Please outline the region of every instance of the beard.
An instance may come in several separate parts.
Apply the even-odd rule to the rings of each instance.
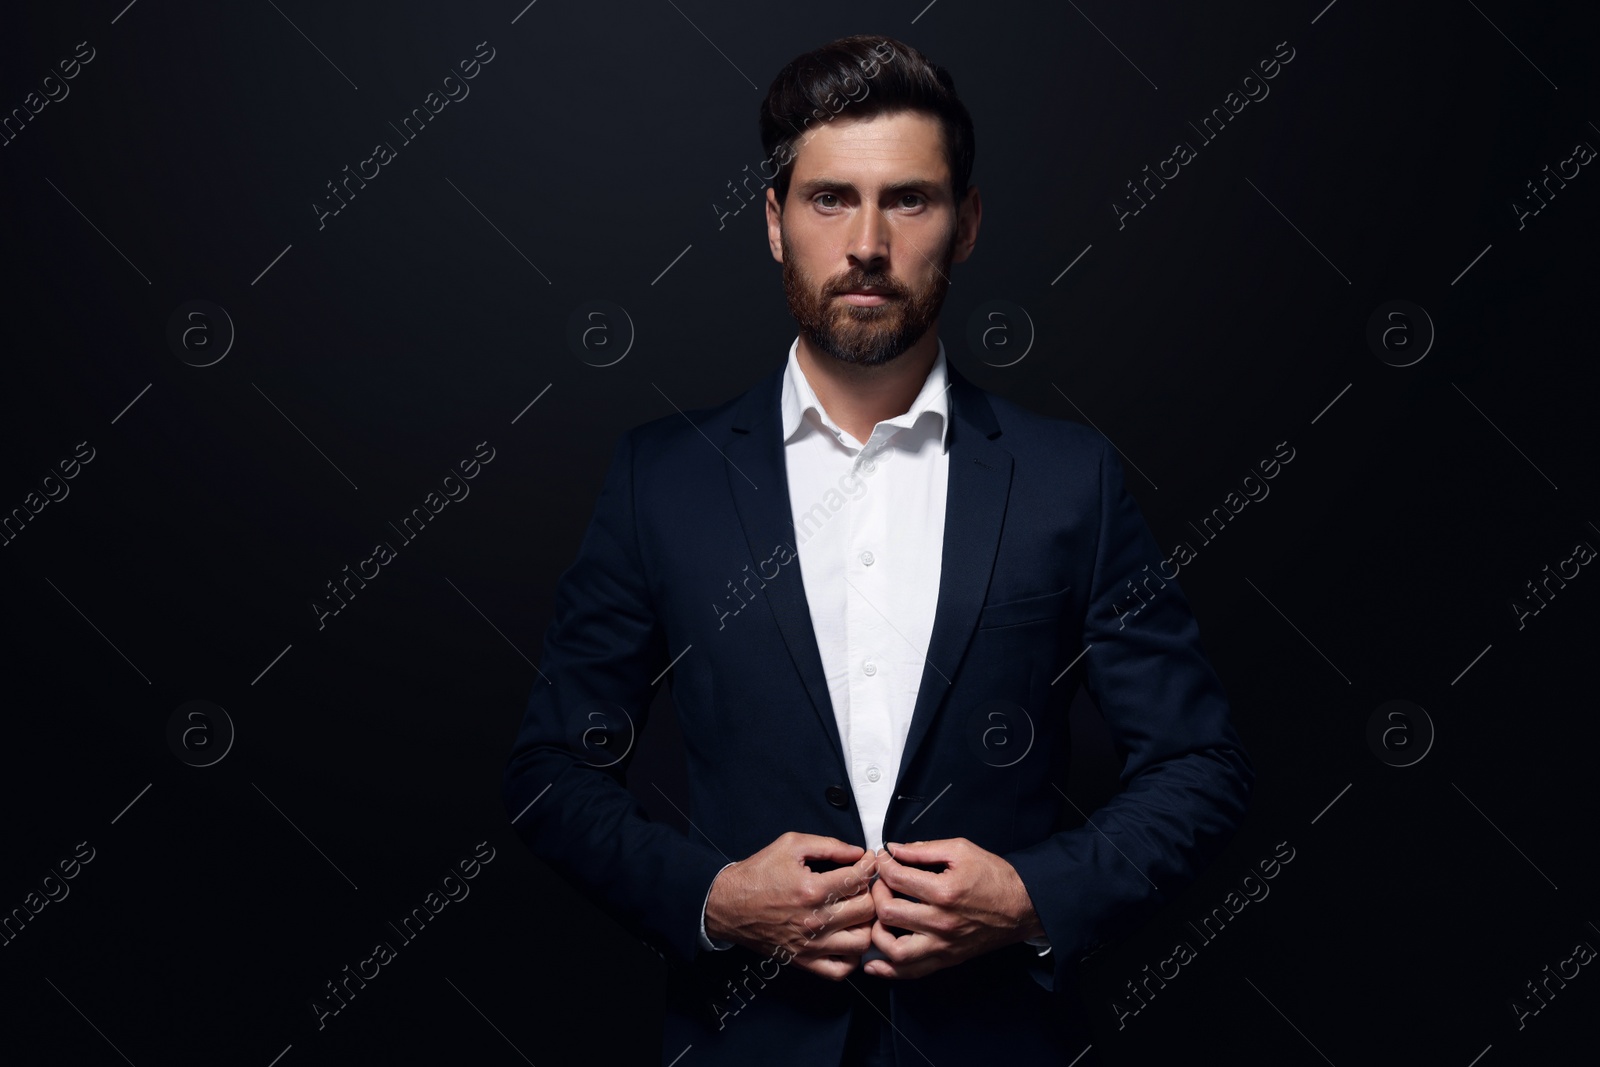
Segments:
[[[949,287],[948,271],[953,257],[956,236],[955,232],[936,262],[938,269],[927,286],[919,290],[909,288],[885,272],[867,272],[857,267],[820,285],[798,267],[786,234],[780,236],[783,251],[782,278],[789,308],[807,342],[841,362],[861,366],[879,366],[894,360],[918,341],[936,321]],[[884,303],[873,306],[860,306],[837,300],[838,295],[864,286],[881,289]]]

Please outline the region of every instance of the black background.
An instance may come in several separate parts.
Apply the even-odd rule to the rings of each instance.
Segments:
[[[638,422],[727,399],[779,365],[794,334],[757,209],[733,213],[730,185],[762,161],[754,117],[769,80],[788,58],[848,32],[889,33],[948,67],[976,121],[985,218],[976,255],[957,269],[940,327],[952,362],[982,387],[1108,434],[1160,544],[1198,547],[1181,576],[1260,778],[1247,824],[1220,860],[1135,936],[1091,959],[1081,979],[1104,1062],[1544,1064],[1591,1047],[1600,983],[1590,966],[1520,1028],[1511,1001],[1581,941],[1600,946],[1594,839],[1593,565],[1519,627],[1513,597],[1600,532],[1594,468],[1593,247],[1600,181],[1591,164],[1518,225],[1528,182],[1599,139],[1593,23],[1576,5],[1295,3],[1033,5],[951,0],[771,7],[703,0],[650,3],[113,3],[15,6],[0,19],[0,108],[9,115],[85,40],[95,56],[0,152],[6,216],[2,508],[9,515],[85,440],[95,457],[0,549],[7,626],[0,911],[9,915],[81,841],[95,858],[0,951],[6,1063],[644,1063],[658,1060],[660,960],[522,849],[500,805],[499,778],[535,672],[555,579],[572,559],[617,435]],[[307,1003],[482,842],[495,852],[470,889],[320,1031]],[[1170,984],[1120,1027],[1112,1001],[1282,841],[1295,858]],[[683,794],[669,700],[640,739],[629,781],[653,815],[681,822],[662,797]],[[187,767],[167,739],[168,720],[191,699],[222,707],[237,734],[220,763]],[[1110,795],[1117,769],[1090,704],[1077,704],[1081,769],[1066,790],[1087,811]],[[412,545],[389,529],[486,440],[495,457]],[[1284,440],[1296,457],[1211,545],[1190,530]],[[392,128],[482,42],[495,56],[411,144]],[[1295,56],[1210,144],[1191,129],[1282,42]],[[312,601],[384,539],[399,556],[320,629]],[[1112,204],[1182,139],[1198,156],[1120,228]],[[314,203],[382,139],[397,157],[320,229]],[[175,312],[194,299],[221,306],[237,335],[219,362],[226,326],[214,311],[186,350],[166,338]],[[625,308],[633,343],[617,315],[592,350],[568,343],[573,315],[594,299]],[[1425,708],[1434,739],[1414,714],[1385,750],[1368,742],[1369,719],[1397,698]],[[1393,299],[1419,305],[1385,348],[1368,345],[1368,320]],[[992,349],[968,344],[969,326],[991,300],[1011,308]]]

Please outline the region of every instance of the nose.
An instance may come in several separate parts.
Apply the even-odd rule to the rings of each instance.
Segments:
[[[864,271],[870,273],[886,268],[889,252],[889,224],[886,214],[874,204],[858,212],[851,231],[848,252],[851,259]]]

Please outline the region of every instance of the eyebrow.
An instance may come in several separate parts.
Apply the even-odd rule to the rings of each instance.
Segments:
[[[820,176],[800,183],[795,190],[802,195],[807,196],[826,191],[842,191],[857,192],[856,187],[850,182],[842,179]],[[915,177],[887,184],[883,191],[890,194],[919,193],[936,192],[943,187],[943,183],[928,178]]]

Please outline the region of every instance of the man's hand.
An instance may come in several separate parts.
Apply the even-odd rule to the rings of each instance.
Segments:
[[[887,959],[869,961],[863,969],[869,974],[890,978],[916,978],[986,952],[1045,933],[1022,880],[1011,863],[962,837],[910,844],[888,843],[888,849],[878,853],[877,879],[870,890],[878,920],[871,927],[871,941]],[[910,867],[907,863],[945,866],[937,873]],[[889,926],[913,931],[901,937],[890,933]],[[894,896],[895,892],[907,894],[915,900]]]
[[[728,866],[714,879],[705,911],[705,928],[709,938],[736,942],[764,955],[774,955],[824,977],[839,981],[860,966],[860,956],[870,947],[876,910],[869,886],[879,855],[838,839],[790,831],[750,857]],[[810,858],[852,865],[823,873],[814,872],[806,863]]]

